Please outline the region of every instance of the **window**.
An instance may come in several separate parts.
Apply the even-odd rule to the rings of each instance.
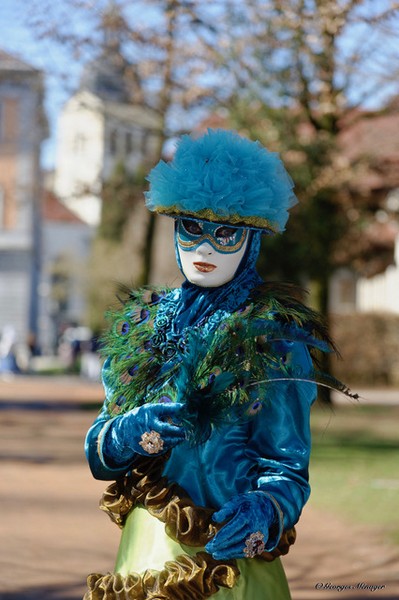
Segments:
[[[150,132],[148,130],[144,130],[143,132],[141,144],[141,146],[142,154],[145,158],[147,154],[151,154],[151,143],[152,141]]]
[[[0,103],[0,142],[7,142],[16,141],[18,137],[18,101],[16,98],[4,97]]]
[[[130,132],[126,132],[125,137],[125,153],[126,155],[130,155],[132,152],[133,148],[132,137],[132,133]]]
[[[117,152],[118,146],[118,133],[116,129],[115,129],[110,132],[109,147],[110,154],[114,156]]]

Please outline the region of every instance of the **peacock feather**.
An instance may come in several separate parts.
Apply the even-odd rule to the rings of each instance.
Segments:
[[[167,294],[165,290],[144,290],[130,292],[126,300],[122,300],[121,307],[108,312],[106,316],[111,324],[102,341],[102,354],[108,358],[110,363],[107,387],[110,391],[107,401],[107,407],[109,414],[113,416],[117,414],[126,412],[147,402],[175,401],[175,393],[174,388],[167,388],[167,383],[176,368],[176,364],[172,361],[168,362],[153,350],[151,340],[154,335],[154,321],[158,311],[160,301]]]

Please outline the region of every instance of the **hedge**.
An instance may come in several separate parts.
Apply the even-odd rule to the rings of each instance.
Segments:
[[[332,371],[340,379],[350,384],[354,383],[359,384],[393,386],[399,385],[399,315],[376,313],[357,313],[353,314],[332,316],[330,326],[332,335],[341,354],[342,360],[332,359]]]

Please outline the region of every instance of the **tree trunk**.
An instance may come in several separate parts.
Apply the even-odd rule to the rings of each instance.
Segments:
[[[172,95],[173,83],[172,74],[174,59],[175,31],[176,27],[176,16],[179,4],[178,0],[170,0],[167,4],[165,13],[167,20],[167,42],[165,46],[165,50],[166,54],[164,66],[164,79],[163,86],[159,97],[158,108],[161,118],[156,159],[159,160],[162,156],[164,144],[167,138],[167,127],[166,118],[168,110],[172,102]],[[143,266],[141,280],[141,285],[146,285],[150,282],[152,265],[154,238],[156,227],[157,218],[156,214],[151,212],[149,218],[144,239],[143,260]]]
[[[149,284],[150,280],[152,260],[154,235],[156,224],[156,213],[150,212],[147,223],[146,228],[144,240],[143,254],[142,271],[140,276],[138,280],[138,286],[141,287]]]

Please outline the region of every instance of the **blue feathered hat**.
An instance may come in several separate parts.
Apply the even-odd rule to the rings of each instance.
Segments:
[[[287,211],[298,202],[293,191],[294,184],[277,153],[271,152],[258,143],[239,136],[235,131],[208,129],[207,133],[198,138],[185,135],[181,138],[172,162],[167,163],[162,160],[149,172],[150,189],[145,194],[147,207],[152,211],[176,217],[183,216],[202,219],[218,223],[227,223],[238,226],[253,228],[275,233],[283,231],[289,216]]]

